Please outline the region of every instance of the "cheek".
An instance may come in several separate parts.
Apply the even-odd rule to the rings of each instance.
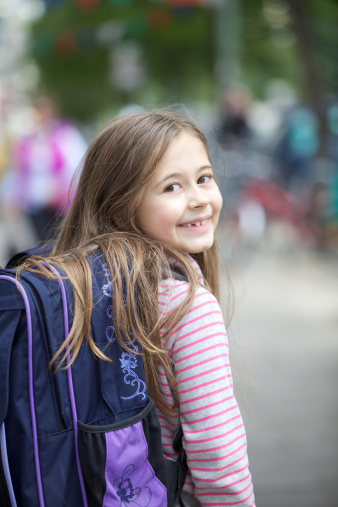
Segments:
[[[213,201],[213,207],[214,211],[217,215],[217,217],[218,217],[222,208],[223,202],[222,196],[218,188],[216,194],[215,192],[215,197]]]
[[[162,202],[160,206],[153,206],[146,209],[143,209],[143,213],[140,214],[138,222],[142,229],[145,234],[155,239],[160,240],[167,238],[168,234],[172,231],[178,219],[177,216],[177,212],[171,207],[165,206]]]
[[[167,207],[163,207],[160,209],[158,209],[156,215],[153,215],[151,220],[154,227],[155,227],[159,230],[167,230],[175,226],[178,219],[177,215],[177,211],[173,208]]]

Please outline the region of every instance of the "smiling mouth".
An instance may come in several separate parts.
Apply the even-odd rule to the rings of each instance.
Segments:
[[[202,221],[198,221],[193,223],[182,224],[179,226],[184,227],[190,227],[194,226],[197,227],[202,226],[207,224],[209,220],[209,218]]]

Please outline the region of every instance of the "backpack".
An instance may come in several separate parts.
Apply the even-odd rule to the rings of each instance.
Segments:
[[[181,495],[187,469],[182,443],[182,429],[178,430],[173,444],[179,455],[177,461],[163,458],[160,424],[146,387],[142,355],[128,353],[118,344],[112,319],[112,283],[103,256],[99,254],[91,259],[93,291],[92,336],[97,346],[110,358],[112,363],[94,357],[85,339],[73,365],[67,369],[49,368],[50,360],[68,335],[72,323],[73,293],[69,280],[52,266],[57,279],[49,279],[36,273],[21,271],[20,280],[16,280],[15,261],[0,270],[0,419],[1,428],[0,506],[81,507],[110,507],[114,506],[171,507],[177,496],[180,506],[184,505]],[[16,261],[29,251],[14,257]]]

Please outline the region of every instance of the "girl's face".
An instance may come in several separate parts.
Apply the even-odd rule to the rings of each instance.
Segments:
[[[222,204],[222,198],[214,178],[213,171],[205,147],[199,139],[190,134],[183,132],[169,147],[156,171],[154,180],[147,189],[143,197],[137,217],[138,224],[144,233],[149,237],[172,246],[187,253],[197,253],[208,250],[214,243],[214,232],[217,225]]]

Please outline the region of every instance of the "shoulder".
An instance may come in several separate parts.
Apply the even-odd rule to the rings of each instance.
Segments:
[[[189,290],[189,286],[188,282],[171,278],[168,278],[161,281],[158,291],[158,296],[159,304],[165,304],[169,308],[173,309],[182,303],[187,294]],[[206,299],[211,302],[215,302],[218,304],[216,299],[208,289],[203,285],[201,284],[196,287],[194,298],[194,303],[199,299]]]
[[[189,291],[189,284],[184,275],[184,269],[181,271],[181,266],[178,261],[174,260],[173,258],[169,258],[169,262],[173,273],[163,279],[159,285],[158,292],[159,311],[168,314],[180,305],[186,297]],[[194,292],[194,296],[193,306],[197,306],[200,301],[205,301],[211,303],[218,304],[216,299],[206,287],[201,269],[198,263],[189,254],[185,254],[187,260],[196,272],[197,278],[197,285]]]
[[[202,319],[205,323],[213,320],[217,314],[217,321],[222,315],[221,309],[219,303],[213,294],[203,285],[198,285],[196,289],[191,307],[182,317],[178,319],[180,323],[180,330],[184,327],[194,325]],[[158,307],[161,320],[165,320],[183,302],[189,291],[189,286],[188,282],[171,279],[167,279],[162,281],[159,287],[158,300]]]
[[[191,307],[185,312],[183,316],[177,316],[175,311],[180,304],[184,299],[189,289],[188,283],[170,279],[165,280],[161,283],[158,301],[159,309],[159,316],[164,325],[161,331],[162,339],[164,347],[168,350],[172,358],[182,360],[179,351],[191,352],[200,354],[200,350],[207,341],[209,351],[211,346],[221,344],[228,348],[227,337],[222,312],[219,303],[215,297],[206,287],[202,286],[197,287]],[[192,347],[197,349],[192,351]]]

